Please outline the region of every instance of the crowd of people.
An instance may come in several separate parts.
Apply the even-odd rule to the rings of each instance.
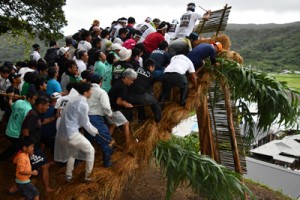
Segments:
[[[10,145],[0,155],[0,161],[7,160],[13,157],[16,165],[16,184],[10,187],[9,192],[21,191],[27,199],[39,199],[39,192],[30,182],[30,176],[41,174],[42,182],[47,193],[53,191],[49,184],[49,169],[57,162],[66,164],[66,181],[72,182],[74,165],[76,160],[86,161],[84,181],[90,181],[94,162],[95,152],[92,141],[98,144],[103,152],[103,167],[112,167],[111,157],[113,152],[113,142],[112,135],[115,128],[121,126],[125,141],[125,148],[131,141],[129,123],[134,118],[133,109],[137,110],[138,119],[140,123],[150,118],[145,113],[145,106],[151,106],[153,113],[153,120],[158,123],[162,116],[161,106],[167,99],[172,87],[180,87],[180,105],[184,107],[188,94],[188,80],[185,74],[189,74],[194,87],[197,87],[197,72],[204,64],[204,59],[209,58],[213,64],[217,64],[215,59],[217,52],[222,51],[221,43],[201,44],[194,48],[192,43],[200,38],[197,33],[192,32],[197,19],[209,20],[210,10],[202,16],[195,12],[195,3],[188,3],[186,12],[182,16],[179,23],[175,20],[171,23],[148,17],[141,24],[136,24],[134,16],[128,18],[122,17],[112,23],[111,27],[101,28],[99,20],[94,20],[90,29],[82,29],[70,37],[65,37],[65,43],[60,47],[56,41],[49,41],[49,48],[44,56],[40,56],[40,48],[39,44],[32,45],[33,50],[28,60],[15,63],[5,62],[0,69],[0,92],[2,124],[7,123],[4,133]],[[154,97],[152,88],[155,81],[162,81],[162,89],[158,100]],[[51,155],[47,158],[45,148],[50,149]]]

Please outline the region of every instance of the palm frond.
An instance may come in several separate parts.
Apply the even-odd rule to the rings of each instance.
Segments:
[[[300,93],[288,87],[286,83],[277,81],[276,79],[264,73],[254,72],[247,69],[235,62],[223,59],[217,59],[221,64],[221,68],[216,71],[219,76],[225,76],[227,81],[230,86],[235,99],[243,99],[249,102],[256,102],[258,107],[257,111],[258,121],[258,129],[267,130],[272,123],[276,122],[280,124],[283,124],[288,127],[296,124],[299,116],[298,98],[294,95]]]
[[[241,199],[245,199],[245,193],[249,195],[253,199],[255,198],[249,189],[240,182],[239,178],[241,178],[239,174],[229,170],[223,166],[218,164],[210,158],[205,156],[199,155],[194,151],[184,149],[181,145],[185,142],[183,141],[177,142],[181,140],[177,138],[173,138],[169,141],[160,141],[154,151],[155,157],[164,169],[167,177],[167,192],[166,199],[170,199],[172,194],[181,183],[188,183],[195,192],[208,199],[233,199],[237,197]],[[187,140],[186,142],[191,142]]]

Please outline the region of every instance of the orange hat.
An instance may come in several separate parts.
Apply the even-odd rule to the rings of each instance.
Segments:
[[[215,42],[217,43],[213,43],[216,47],[217,45],[218,50],[221,51],[222,51],[222,47],[223,48],[221,43],[219,42]]]

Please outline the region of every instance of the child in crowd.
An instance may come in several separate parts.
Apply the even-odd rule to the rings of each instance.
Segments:
[[[37,200],[39,199],[39,192],[34,185],[31,184],[30,179],[31,175],[37,176],[39,171],[35,170],[32,171],[32,169],[29,157],[33,154],[34,150],[34,141],[31,140],[30,137],[24,137],[21,142],[22,148],[21,152],[14,158],[14,162],[17,166],[16,167],[16,182],[21,193],[26,199],[30,199]]]

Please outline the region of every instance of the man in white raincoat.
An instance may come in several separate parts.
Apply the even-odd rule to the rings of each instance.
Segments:
[[[79,95],[74,96],[70,97],[69,101],[64,109],[58,128],[55,143],[54,160],[60,162],[67,162],[66,181],[70,182],[72,179],[72,173],[74,166],[75,159],[81,160],[85,160],[86,162],[85,176],[84,181],[91,181],[90,175],[92,171],[94,163],[95,150],[89,141],[79,132],[79,128],[82,127],[90,134],[94,136],[98,134],[98,130],[90,123],[88,116],[89,106],[88,108],[87,100],[91,95],[91,85],[87,83],[80,83],[77,88]]]

